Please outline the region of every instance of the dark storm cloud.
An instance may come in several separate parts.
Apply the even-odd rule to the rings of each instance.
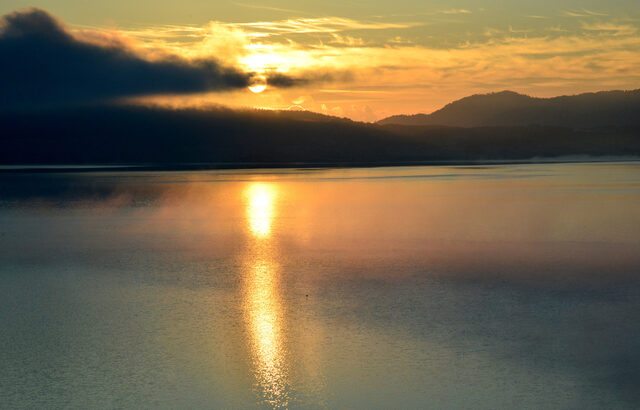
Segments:
[[[43,10],[33,8],[8,14],[0,18],[0,107],[21,107],[90,102],[120,97],[168,93],[189,93],[247,87],[250,82],[251,74],[227,67],[214,60],[189,61],[176,57],[150,61],[138,55],[121,42],[116,41],[97,43],[73,35],[58,20]]]
[[[309,84],[324,83],[339,81],[345,82],[352,81],[354,76],[351,71],[338,71],[334,72],[304,72],[295,77],[276,72],[268,74],[266,78],[268,85],[280,88],[302,87]]]
[[[287,88],[306,85],[310,81],[305,78],[296,78],[284,75],[280,73],[273,73],[267,76],[267,84],[271,86],[283,88]]]

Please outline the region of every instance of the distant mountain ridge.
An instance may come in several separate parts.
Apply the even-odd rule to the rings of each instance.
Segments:
[[[387,165],[495,160],[514,160],[571,156],[640,157],[640,126],[622,126],[581,129],[553,126],[496,126],[474,127],[384,125],[357,122],[305,112],[241,110],[233,110],[223,107],[179,109],[130,105],[101,105],[18,112],[0,112],[0,164],[164,164],[220,164],[225,167],[235,167],[315,164],[349,166],[361,164]]]
[[[377,122],[383,125],[391,124],[420,126],[429,125],[464,127],[501,126],[526,126],[531,125],[560,126],[581,129],[614,126],[631,126],[640,125],[640,89],[628,91],[607,91],[549,98],[536,98],[510,91],[505,91],[487,94],[477,94],[457,100],[430,114],[402,115],[391,116]]]

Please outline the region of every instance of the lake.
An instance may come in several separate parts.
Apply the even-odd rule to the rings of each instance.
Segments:
[[[640,404],[640,162],[524,165],[187,171],[9,172],[0,173],[0,408],[450,408],[454,409],[567,408],[633,408]]]

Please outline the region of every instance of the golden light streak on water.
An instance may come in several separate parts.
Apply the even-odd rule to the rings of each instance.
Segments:
[[[261,238],[265,238],[269,236],[271,232],[271,226],[274,216],[274,202],[276,195],[276,190],[274,186],[263,183],[254,183],[249,186],[245,192],[247,199],[247,216],[249,223],[249,231],[256,237]]]
[[[283,322],[284,310],[280,292],[280,275],[275,244],[271,234],[277,196],[277,189],[273,185],[262,183],[251,183],[245,191],[246,201],[247,227],[250,233],[248,249],[245,255],[245,285],[244,300],[245,314],[250,339],[250,348],[254,373],[260,394],[265,402],[274,407],[286,407],[288,403],[288,387],[286,357],[284,345]]]

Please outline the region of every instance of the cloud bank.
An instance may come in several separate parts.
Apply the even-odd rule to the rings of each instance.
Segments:
[[[59,21],[44,10],[33,8],[2,16],[0,23],[0,107],[24,107],[101,101],[121,97],[176,93],[190,93],[234,89],[247,87],[251,81],[251,74],[232,67],[226,67],[214,58],[189,60],[175,56],[166,56],[154,59],[145,58],[122,41],[106,38],[93,38],[72,32]]]

